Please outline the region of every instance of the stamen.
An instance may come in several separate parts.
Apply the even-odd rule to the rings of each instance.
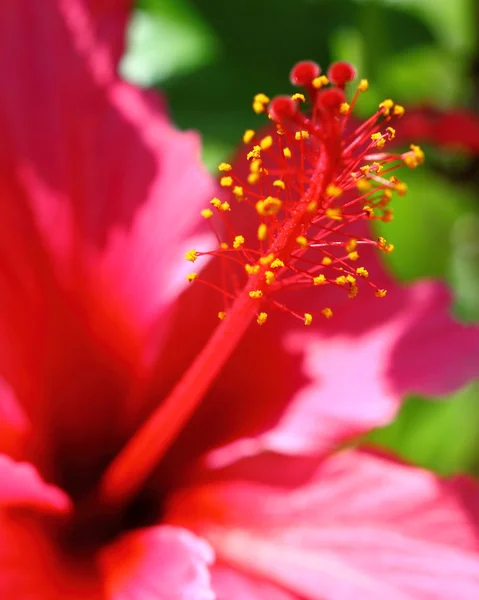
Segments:
[[[346,102],[345,86],[356,76],[354,67],[345,62],[332,65],[326,78],[316,63],[304,60],[291,70],[291,83],[304,88],[304,93],[270,99],[262,92],[253,98],[253,111],[259,114],[267,112],[271,121],[270,130],[260,137],[251,128],[243,134],[245,148],[242,160],[235,164],[221,163],[218,168],[221,174],[220,184],[229,195],[228,200],[213,198],[201,214],[216,235],[218,247],[204,250],[192,249],[185,254],[186,261],[195,262],[204,256],[222,259],[232,272],[221,285],[205,280],[195,272],[186,276],[191,285],[206,284],[221,292],[224,308],[217,313],[220,324],[208,342],[173,390],[130,441],[105,473],[100,494],[108,504],[124,502],[134,494],[152,471],[186,422],[252,322],[263,325],[269,317],[265,305],[288,312],[307,326],[314,326],[315,314],[330,320],[334,313],[329,306],[316,311],[297,312],[274,299],[279,290],[310,287],[322,295],[324,286],[335,286],[353,300],[360,293],[371,293],[383,299],[388,291],[377,287],[365,267],[360,264],[361,247],[372,246],[385,253],[393,251],[394,246],[383,238],[370,237],[369,227],[359,228],[360,223],[372,220],[390,221],[393,215],[389,205],[394,194],[405,195],[408,187],[391,173],[403,164],[414,169],[425,160],[420,146],[411,145],[410,150],[401,154],[387,152],[387,146],[396,134],[391,121],[404,115],[404,108],[387,98],[370,118],[352,130],[349,118],[359,96],[368,89],[368,82],[361,79],[350,102]],[[244,222],[248,212],[250,216],[246,231],[236,224]],[[241,219],[235,220],[235,212],[241,208]]]

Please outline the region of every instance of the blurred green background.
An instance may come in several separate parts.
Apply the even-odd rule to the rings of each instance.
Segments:
[[[297,60],[314,59],[326,68],[332,60],[350,60],[370,82],[370,92],[361,98],[361,109],[366,114],[387,96],[408,107],[426,104],[442,108],[464,105],[479,112],[479,48],[478,41],[479,3],[475,0],[240,0],[234,3],[221,0],[140,0],[129,30],[128,50],[121,64],[122,75],[141,86],[159,86],[167,96],[173,118],[179,127],[198,129],[203,136],[205,162],[211,169],[230,155],[245,129],[257,125],[251,109],[251,97],[260,91],[272,95],[289,91],[288,71]],[[401,280],[409,281],[421,276],[436,276],[448,281],[456,292],[456,313],[466,320],[479,320],[479,161],[473,157],[426,147],[427,163],[419,170],[406,173],[410,194],[396,207],[394,222],[387,225],[387,239],[393,241],[397,250],[390,256],[391,267]],[[403,457],[446,474],[465,470],[479,474],[479,384],[475,383],[439,404],[419,398],[409,398],[394,425],[371,433],[370,438],[397,451]]]

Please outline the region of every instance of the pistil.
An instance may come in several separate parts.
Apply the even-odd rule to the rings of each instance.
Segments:
[[[375,297],[384,298],[387,290],[378,289],[360,262],[361,248],[372,245],[388,254],[394,247],[383,238],[373,239],[358,234],[356,226],[360,221],[392,220],[392,212],[388,207],[394,192],[403,196],[407,187],[390,173],[402,164],[415,169],[425,157],[417,145],[404,154],[388,154],[383,147],[394,138],[395,131],[389,124],[392,118],[402,116],[404,109],[390,100],[381,103],[376,114],[348,135],[350,113],[360,94],[368,89],[367,80],[362,79],[349,105],[346,101],[345,87],[355,76],[354,68],[345,63],[338,63],[330,68],[327,79],[315,63],[301,62],[291,72],[291,83],[304,88],[306,95],[297,93],[290,97],[278,97],[272,101],[264,94],[255,95],[252,108],[256,114],[267,112],[272,124],[271,132],[259,137],[253,130],[246,131],[243,140],[247,147],[245,155],[248,175],[241,175],[228,163],[219,164],[220,185],[231,193],[228,200],[213,198],[200,215],[210,223],[218,241],[218,247],[211,250],[190,250],[184,258],[194,263],[203,256],[213,257],[234,268],[236,282],[239,268],[245,283],[241,291],[222,289],[215,283],[203,279],[200,273],[190,273],[186,278],[191,285],[206,284],[222,292],[224,305],[218,313],[220,323],[207,343],[169,395],[131,439],[106,471],[101,484],[100,493],[106,506],[125,504],[132,498],[155,468],[181,430],[192,415],[253,321],[262,326],[269,327],[267,306],[284,310],[311,327],[316,314],[325,320],[334,316],[331,307],[320,307],[316,312],[308,308],[301,314],[276,300],[274,296],[279,290],[309,287],[331,285],[345,289],[349,298],[355,298],[362,284],[373,289]],[[256,221],[254,240],[249,232],[239,231],[230,216],[238,201]],[[310,101],[310,112],[303,112],[299,106]]]

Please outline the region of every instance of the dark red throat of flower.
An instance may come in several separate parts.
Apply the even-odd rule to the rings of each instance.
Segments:
[[[222,262],[225,272],[234,271],[230,283],[221,288],[196,273],[188,274],[188,281],[200,281],[220,291],[225,305],[217,316],[223,321],[169,396],[131,440],[113,463],[104,478],[101,493],[107,503],[120,503],[131,497],[150,473],[193,412],[254,318],[261,326],[268,320],[268,307],[284,309],[310,326],[316,313],[310,309],[300,314],[275,299],[279,290],[318,286],[319,295],[323,286],[338,286],[352,299],[359,293],[372,293],[381,298],[387,290],[378,289],[361,263],[361,253],[365,246],[374,246],[384,252],[391,252],[394,247],[383,238],[371,239],[368,227],[358,227],[361,221],[392,220],[390,202],[394,193],[405,195],[407,187],[393,173],[403,164],[415,169],[425,157],[418,145],[403,154],[388,153],[385,148],[396,134],[391,122],[404,114],[404,108],[387,98],[368,120],[356,127],[351,124],[351,113],[360,95],[368,89],[368,82],[362,79],[347,98],[347,85],[355,78],[355,69],[347,63],[334,63],[325,77],[316,63],[305,61],[294,66],[290,76],[292,84],[303,88],[303,92],[271,99],[261,93],[254,96],[253,109],[256,114],[266,113],[271,122],[269,131],[261,136],[251,129],[244,132],[244,153],[234,168],[228,163],[220,163],[220,183],[229,196],[223,199],[213,198],[209,207],[201,211],[218,240],[217,247],[209,250],[190,250],[185,258],[193,263],[201,256],[214,257]],[[331,307],[323,306],[316,311],[326,319],[332,316]],[[235,211],[243,216],[235,219]]]

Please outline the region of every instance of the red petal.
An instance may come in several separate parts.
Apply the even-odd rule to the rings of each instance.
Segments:
[[[144,384],[168,323],[164,312],[187,282],[183,274],[192,267],[184,259],[184,251],[195,243],[200,209],[213,191],[213,182],[199,162],[198,136],[174,130],[158,97],[123,83],[116,77],[116,62],[122,46],[129,1],[48,0],[40,6],[36,0],[7,0],[0,10],[0,68],[4,74],[0,96],[0,195],[4,199],[0,229],[0,335],[4,341],[0,355],[0,371],[14,388],[18,398],[48,442],[56,438],[56,449],[67,460],[81,448],[80,461],[91,475],[90,453],[96,454],[101,441],[102,453],[112,455],[134,426],[143,405]],[[69,466],[79,482],[82,476],[74,460]]]

